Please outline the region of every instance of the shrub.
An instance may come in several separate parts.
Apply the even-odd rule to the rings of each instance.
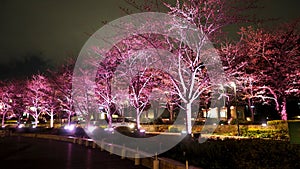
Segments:
[[[163,156],[171,158],[183,162],[187,159],[191,165],[197,166],[205,169],[208,168],[220,169],[239,168],[255,169],[264,168],[279,168],[283,169],[294,168],[300,168],[300,145],[292,145],[285,141],[272,140],[252,139],[236,140],[238,139],[212,140],[208,140],[201,144],[195,141],[190,138],[186,138],[180,143],[176,146],[167,152],[162,155]]]
[[[239,124],[243,125],[247,125],[251,124],[251,121],[243,120],[244,119],[239,119],[238,123],[239,121]],[[232,125],[236,125],[237,123],[237,119],[234,119],[230,121],[231,126]]]
[[[285,130],[271,129],[250,129],[242,132],[242,135],[246,137],[257,138],[263,138],[278,139],[287,140],[289,138],[288,134]]]
[[[300,120],[271,120],[273,121],[268,121],[267,124],[270,125],[276,125],[274,126],[282,125],[286,125],[290,122],[300,122]]]
[[[180,132],[178,128],[174,126],[169,126],[168,129],[169,132],[177,133]]]

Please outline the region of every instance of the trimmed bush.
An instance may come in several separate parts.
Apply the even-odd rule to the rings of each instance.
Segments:
[[[279,130],[265,129],[262,129],[258,130],[248,130],[244,132],[243,131],[243,136],[253,138],[266,138],[275,139],[288,140],[289,136],[287,132],[283,130]]]

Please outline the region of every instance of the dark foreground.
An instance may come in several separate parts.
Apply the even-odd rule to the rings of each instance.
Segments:
[[[0,168],[3,169],[146,169],[146,167],[140,166],[134,166],[134,162],[127,159],[123,160],[118,156],[110,154],[106,152],[102,152],[98,149],[87,148],[81,145],[64,142],[61,142],[53,140],[48,140],[32,138],[16,137],[7,137],[3,138],[0,138]]]

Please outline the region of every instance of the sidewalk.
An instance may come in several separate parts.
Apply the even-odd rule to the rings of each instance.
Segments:
[[[112,155],[104,151],[100,151],[97,149],[88,148],[80,145],[66,142],[62,142],[53,140],[48,140],[35,138],[15,137],[6,137],[1,140],[0,145],[0,168],[3,169],[71,169],[148,169],[143,166],[135,166],[133,161],[126,159],[121,160],[120,156]]]

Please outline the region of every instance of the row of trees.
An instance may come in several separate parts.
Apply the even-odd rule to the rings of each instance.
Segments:
[[[66,69],[62,69],[67,72],[48,72],[47,75],[40,74],[36,74],[27,79],[17,79],[7,80],[1,81],[1,85],[0,94],[1,98],[0,103],[1,103],[0,107],[2,118],[2,127],[6,118],[21,118],[24,113],[28,113],[34,120],[34,124],[37,125],[41,116],[41,114],[45,115],[49,115],[50,119],[50,124],[53,128],[54,116],[59,113],[62,112],[67,115],[69,123],[74,112],[73,105],[71,94],[71,79],[70,72]]]
[[[239,41],[235,43],[226,43],[221,47],[224,67],[227,71],[231,72],[237,83],[241,91],[241,99],[246,101],[250,106],[257,102],[268,104],[274,104],[276,109],[280,114],[283,120],[287,120],[287,114],[286,110],[287,98],[292,97],[299,97],[300,91],[300,81],[299,77],[300,73],[300,66],[299,47],[300,38],[298,30],[299,22],[292,22],[294,23],[285,24],[273,31],[267,31],[263,29],[255,29],[252,27],[244,28],[243,27],[239,33],[241,37]]]
[[[283,120],[287,120],[286,107],[286,99],[291,96],[299,97],[300,91],[300,67],[299,53],[300,37],[297,27],[299,22],[291,23],[271,31],[260,28],[249,27],[239,29],[240,40],[234,42],[222,40],[222,28],[228,25],[250,20],[242,15],[243,10],[254,8],[253,0],[249,0],[237,5],[231,1],[215,0],[179,0],[174,6],[164,3],[169,10],[170,15],[185,19],[193,26],[185,28],[179,27],[177,20],[168,20],[169,30],[160,35],[147,33],[130,36],[120,41],[108,50],[97,46],[88,46],[88,52],[94,54],[81,61],[83,66],[79,66],[73,76],[74,61],[62,66],[61,71],[51,72],[45,75],[33,75],[30,79],[23,81],[12,80],[1,83],[1,103],[0,107],[3,121],[8,111],[17,114],[27,112],[35,119],[36,124],[41,113],[47,113],[51,118],[51,127],[53,123],[53,116],[58,112],[66,113],[70,123],[70,117],[75,114],[84,117],[88,125],[93,113],[98,112],[100,107],[105,109],[109,123],[111,128],[111,115],[116,113],[121,114],[123,109],[131,105],[135,110],[137,125],[139,129],[139,118],[144,111],[154,106],[155,102],[161,102],[173,113],[174,107],[184,109],[187,133],[191,133],[191,120],[193,111],[193,105],[208,104],[212,107],[219,107],[226,104],[231,106],[235,101],[243,102],[250,106],[258,102],[263,103],[274,104],[276,109],[280,114]],[[198,30],[201,36],[187,37],[187,31]],[[147,23],[147,18],[143,18],[145,23],[154,27],[159,27],[161,23]],[[191,45],[187,43],[191,38],[198,39],[197,43]],[[90,67],[96,67],[96,77],[90,71]],[[111,37],[93,36],[103,41]],[[96,55],[105,56],[103,60],[95,60]],[[122,29],[131,29],[132,25],[127,23]],[[177,39],[169,38],[177,31]],[[209,41],[213,41],[216,51],[212,45],[208,46]],[[220,56],[221,62],[214,56]],[[135,6],[140,9],[144,6]],[[118,35],[119,29],[115,29]],[[234,96],[232,89],[236,92]]]

